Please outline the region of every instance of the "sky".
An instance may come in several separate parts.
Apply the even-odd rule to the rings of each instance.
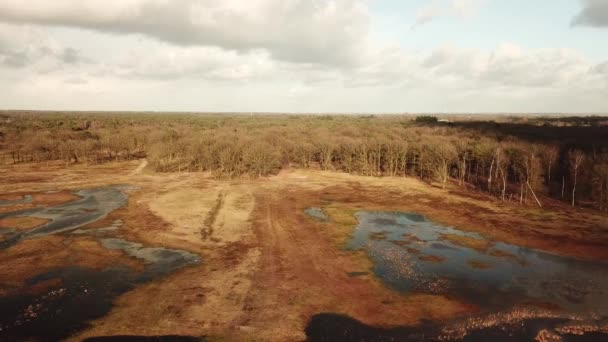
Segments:
[[[0,109],[235,112],[358,113],[446,112],[463,113],[608,113],[608,0],[226,0],[0,0]]]

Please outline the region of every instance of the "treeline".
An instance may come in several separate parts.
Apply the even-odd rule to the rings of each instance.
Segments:
[[[209,171],[220,177],[263,176],[275,173],[286,167],[334,170],[369,176],[413,176],[445,186],[450,182],[489,193],[504,201],[541,205],[545,197],[557,198],[574,206],[582,205],[608,212],[608,139],[604,139],[608,129],[578,127],[562,140],[548,124],[442,123],[431,117],[374,116],[212,115],[95,114],[49,115],[22,113],[0,116],[0,147],[6,163],[38,162],[63,159],[66,163],[84,162],[93,163],[147,157],[152,167],[159,172],[188,171]],[[519,125],[525,134],[518,138],[513,125]],[[585,135],[580,139],[575,138],[577,134]]]

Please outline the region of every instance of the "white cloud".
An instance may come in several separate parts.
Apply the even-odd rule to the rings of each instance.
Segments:
[[[42,31],[31,27],[18,25],[8,25],[0,23],[0,65],[9,68],[21,69],[27,66],[35,65],[41,71],[67,64],[76,64],[86,61],[75,48],[62,46]]]
[[[413,29],[427,24],[442,16],[448,16],[469,17],[477,13],[485,2],[485,0],[432,0],[430,3],[422,7],[416,12],[415,21],[411,28]]]
[[[415,22],[412,27],[413,28],[419,27],[431,22],[436,18],[443,15],[446,11],[444,7],[437,1],[433,1],[433,2],[419,9],[416,13]]]
[[[25,6],[22,0],[0,0],[0,20],[21,23],[75,27],[119,34],[140,34],[174,44],[188,46],[215,46],[231,50],[245,51],[265,49],[276,58],[287,61],[339,65],[357,63],[357,52],[365,42],[368,33],[369,15],[362,1],[352,0],[172,0],[29,0]]]
[[[463,17],[471,16],[477,14],[481,7],[485,4],[486,0],[451,0],[451,6],[452,10],[457,14]]]
[[[222,80],[247,80],[269,76],[279,62],[273,61],[265,50],[257,50],[244,53],[225,50],[215,47],[172,47],[165,44],[159,44],[153,52],[135,50],[126,53],[115,62],[115,73],[124,78],[132,78],[168,80],[173,80],[182,78],[191,79]]]
[[[597,63],[573,49],[527,49],[514,44],[502,44],[493,49],[480,49],[449,46],[420,51],[407,51],[400,43],[371,41],[368,35],[369,12],[364,6],[365,0],[259,0],[251,1],[223,0],[125,0],[53,1],[31,0],[26,7],[21,0],[0,0],[0,42],[0,107],[37,108],[264,111],[388,111],[479,110],[564,111],[581,109],[589,112],[608,107],[608,62]],[[476,13],[483,1],[445,0],[431,3],[430,10],[420,12],[420,26],[442,15],[465,17]]]
[[[458,87],[467,82],[475,87],[482,88],[491,86],[527,89],[536,88],[560,88],[567,89],[572,86],[594,88],[603,86],[596,83],[594,70],[596,66],[584,56],[576,51],[567,49],[536,49],[526,50],[516,45],[507,43],[499,46],[492,51],[446,47],[436,50],[424,59],[423,63],[438,80],[446,79]]]
[[[41,101],[45,96],[57,101],[62,98],[69,103],[81,100],[98,101],[105,98],[108,104],[124,99],[130,92],[132,101],[145,97],[141,93],[170,93],[181,90],[180,95],[166,95],[171,98],[180,98],[198,87],[204,88],[204,94],[214,93],[214,103],[222,103],[232,110],[236,107],[257,104],[265,111],[267,106],[277,109],[296,104],[320,111],[335,107],[354,111],[368,99],[367,106],[378,105],[378,111],[392,111],[407,110],[423,99],[434,103],[429,93],[444,98],[458,108],[462,108],[464,99],[475,104],[475,97],[490,98],[506,106],[516,106],[506,103],[506,99],[533,103],[557,93],[568,94],[579,88],[584,99],[608,88],[608,72],[605,63],[595,64],[576,51],[561,49],[525,49],[513,44],[503,44],[492,50],[469,49],[447,46],[428,52],[411,53],[396,45],[377,46],[362,55],[362,64],[351,68],[277,61],[265,50],[253,50],[243,53],[214,47],[177,46],[155,41],[147,41],[145,50],[138,46],[118,52],[114,57],[106,60],[72,65],[68,68],[50,68],[45,72],[40,72],[40,62],[34,63],[15,71],[14,83],[7,87],[21,93],[21,97],[35,97]],[[49,43],[47,38],[35,34],[28,40],[15,39],[11,45],[2,40],[3,52],[9,45],[18,49],[26,45],[34,51],[41,50],[36,46],[54,46],[55,51],[64,51],[58,42]],[[248,98],[250,102],[234,103],[226,97],[233,92]],[[6,67],[0,67],[1,80],[6,82]],[[424,92],[412,99],[404,95]],[[348,93],[362,96],[355,101]],[[157,101],[148,96],[149,104]],[[244,112],[252,108],[240,107]],[[589,105],[600,101],[595,98]]]

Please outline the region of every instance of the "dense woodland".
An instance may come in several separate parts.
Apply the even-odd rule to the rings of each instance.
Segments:
[[[446,122],[431,116],[367,116],[180,114],[48,113],[8,112],[0,115],[0,160],[6,164],[55,161],[60,160],[70,163],[90,163],[147,158],[154,169],[160,172],[189,171],[210,171],[219,177],[264,176],[278,172],[282,168],[310,168],[339,171],[368,176],[414,176],[444,187],[449,183],[490,193],[500,200],[539,206],[548,197],[566,202],[573,206],[585,206],[608,212],[608,119],[600,117],[573,118],[539,118],[496,117],[500,122],[465,119]]]

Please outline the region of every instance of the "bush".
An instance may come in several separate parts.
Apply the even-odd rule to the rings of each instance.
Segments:
[[[438,121],[437,117],[428,115],[424,115],[422,116],[418,116],[415,118],[415,122],[420,123],[424,123],[428,124],[437,123]]]

